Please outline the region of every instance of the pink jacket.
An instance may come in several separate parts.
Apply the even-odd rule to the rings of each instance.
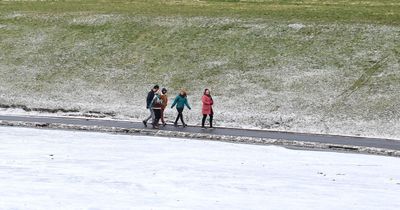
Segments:
[[[209,115],[213,114],[212,106],[213,104],[213,100],[209,97],[205,95],[203,95],[202,98],[202,104],[203,102],[202,110],[202,114],[205,115]]]

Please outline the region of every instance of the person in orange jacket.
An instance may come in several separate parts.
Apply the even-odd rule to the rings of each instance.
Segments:
[[[207,116],[207,114],[210,118],[210,128],[213,128],[212,122],[213,120],[213,108],[212,110],[213,100],[209,89],[205,89],[204,93],[202,97],[202,104],[203,102],[202,111],[203,116],[202,121],[202,129],[205,129],[205,123]]]
[[[167,108],[168,100],[167,89],[165,88],[163,88],[161,92],[162,93],[161,98],[162,102],[161,113],[161,121],[164,128],[166,124],[166,123],[164,119],[164,113],[166,106]]]

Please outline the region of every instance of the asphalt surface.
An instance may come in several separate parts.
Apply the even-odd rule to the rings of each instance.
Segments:
[[[314,134],[290,132],[273,131],[265,130],[240,129],[232,128],[219,128],[202,130],[201,128],[196,126],[181,127],[175,127],[171,125],[167,125],[166,127],[161,127],[160,130],[175,131],[193,133],[207,133],[215,135],[223,135],[245,137],[250,137],[274,139],[279,139],[295,141],[313,142],[330,144],[334,144],[346,146],[355,146],[370,147],[394,150],[400,150],[400,140],[376,138],[370,138],[349,136]],[[69,125],[98,126],[124,128],[128,128],[145,129],[144,125],[140,122],[134,122],[114,120],[95,119],[79,118],[59,117],[26,116],[0,115],[0,120],[7,121],[16,121],[42,123],[56,123]]]

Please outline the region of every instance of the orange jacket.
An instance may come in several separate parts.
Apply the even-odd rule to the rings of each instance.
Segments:
[[[168,96],[166,95],[161,95],[162,105],[162,107],[160,107],[164,110],[167,106],[168,102]]]

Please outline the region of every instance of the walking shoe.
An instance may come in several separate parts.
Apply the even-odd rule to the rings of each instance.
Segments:
[[[173,126],[178,127],[178,124],[176,123],[173,124],[175,125]]]
[[[183,127],[187,127],[187,124],[183,124]]]
[[[164,123],[162,124],[164,128],[167,124],[165,123]]]
[[[204,126],[202,126],[201,129],[204,130],[207,128]]]
[[[145,121],[143,121],[144,126],[147,127],[147,122]]]
[[[211,125],[209,129],[214,129],[213,125],[212,127]]]

